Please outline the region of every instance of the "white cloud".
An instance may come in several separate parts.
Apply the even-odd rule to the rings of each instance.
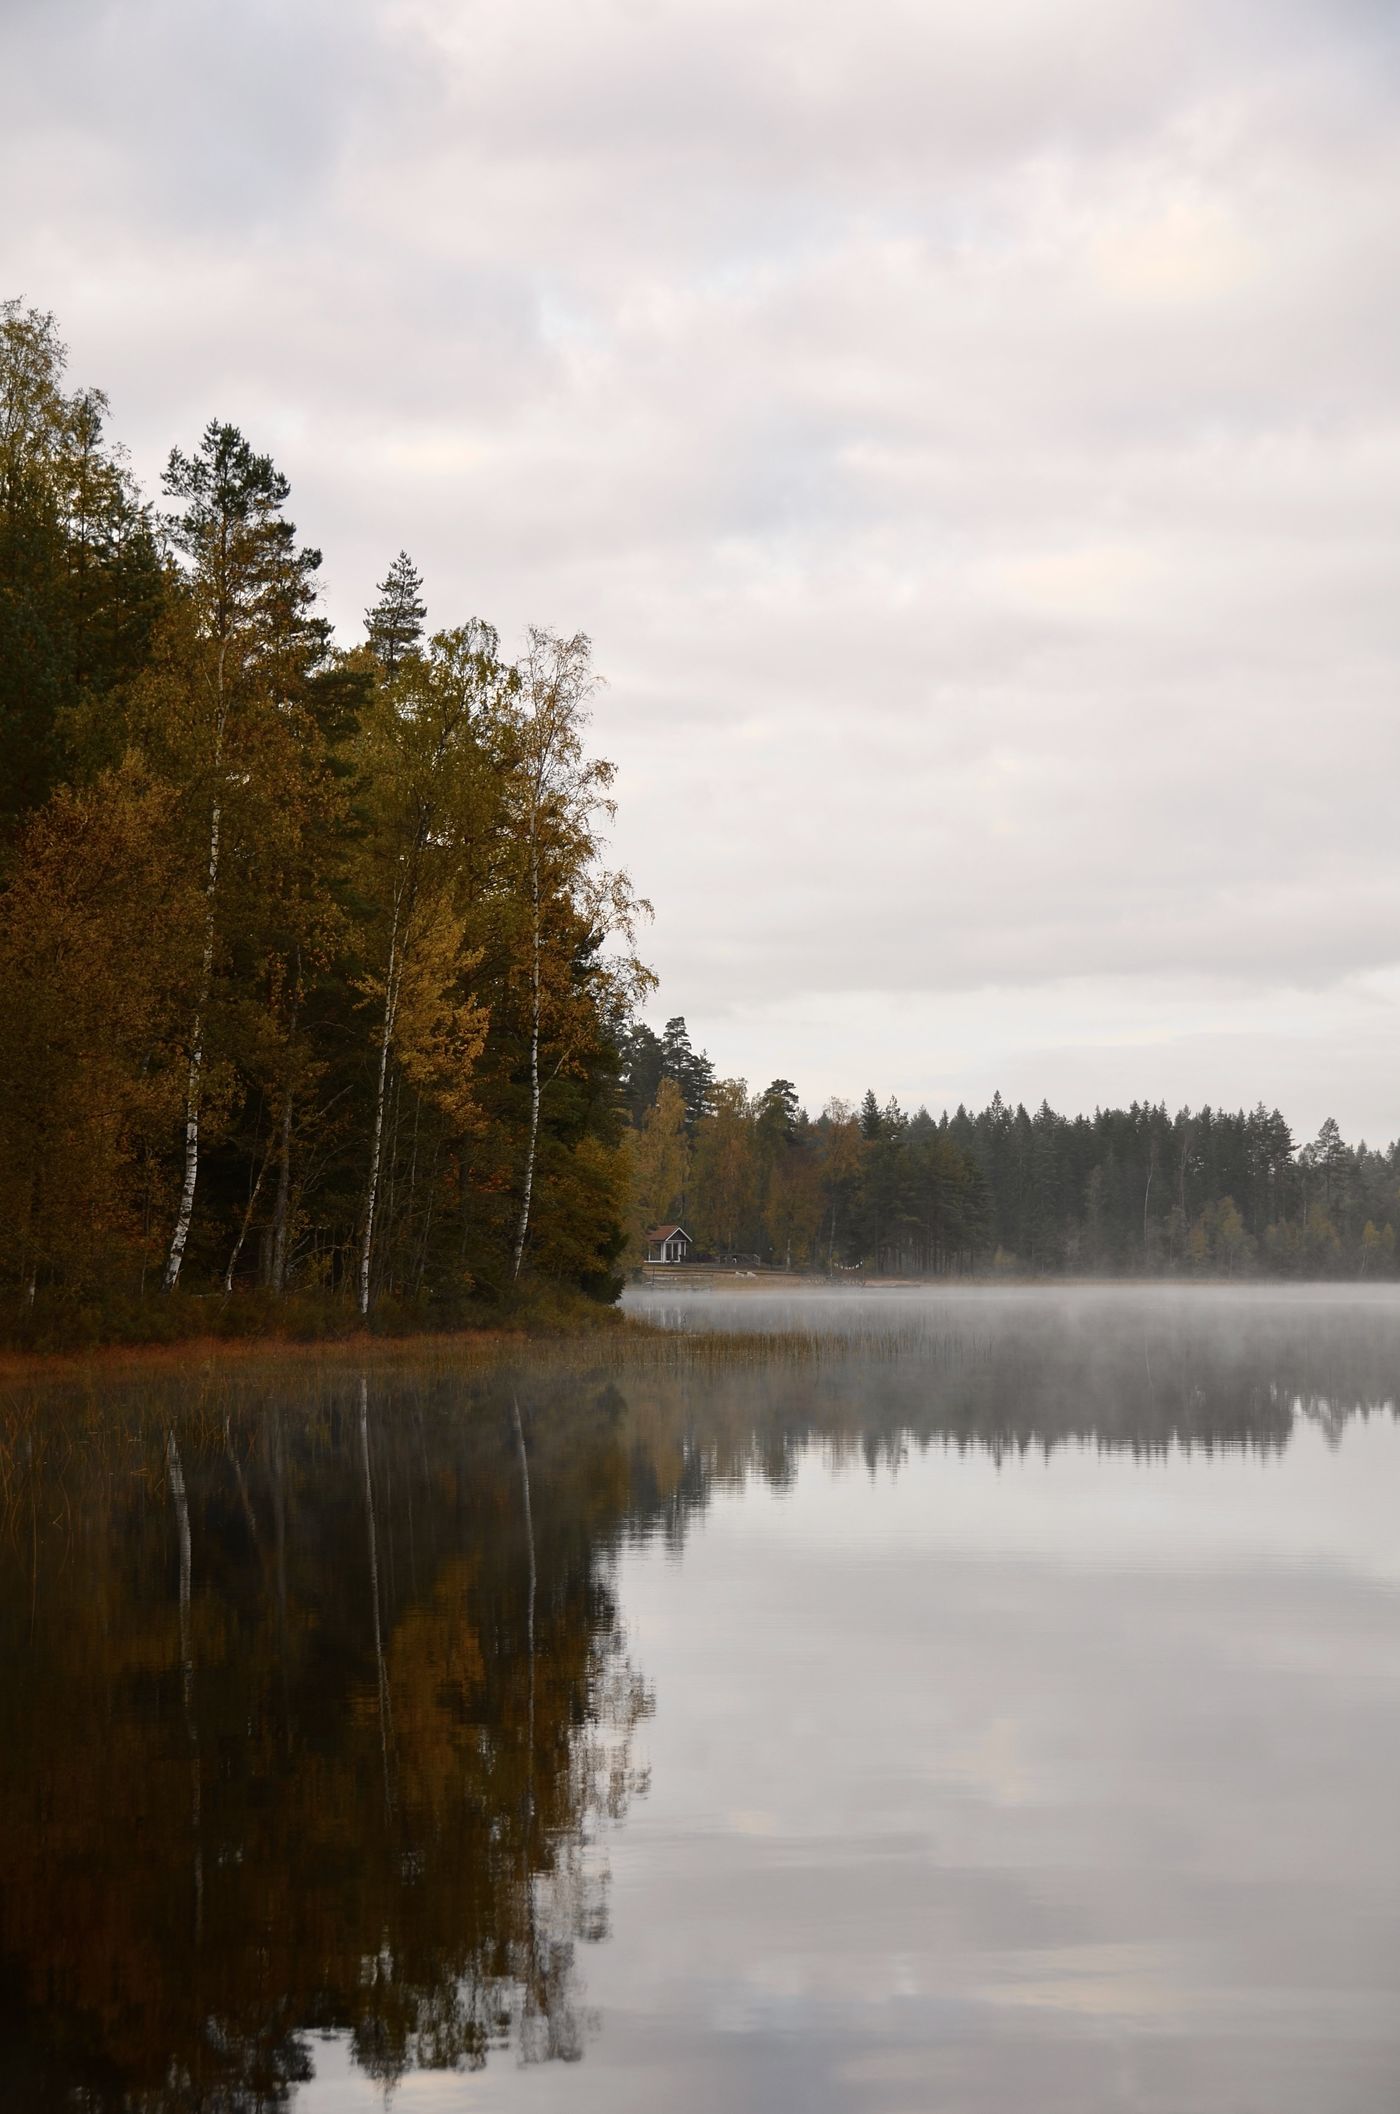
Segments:
[[[211,414],[236,418],[280,456],[347,627],[400,543],[418,555],[437,615],[588,627],[608,676],[597,731],[621,765],[619,843],[658,908],[659,1011],[683,1010],[725,1069],[955,1099],[1001,1083],[1082,1106],[1109,1092],[1251,1100],[1280,1078],[1302,1124],[1329,1110],[1374,1136],[1400,1128],[1392,968],[1400,959],[1400,844],[1391,819],[1400,748],[1400,385],[1396,378],[1400,47],[1391,10],[1364,5],[988,0],[933,9],[883,0],[859,10],[785,0],[560,0],[134,7],[8,10],[0,54],[27,94],[0,147],[0,179],[26,209],[7,228],[5,282],[61,315],[81,378],[104,382],[146,477]]]

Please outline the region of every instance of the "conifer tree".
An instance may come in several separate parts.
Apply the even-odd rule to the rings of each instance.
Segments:
[[[191,773],[207,799],[207,834],[203,863],[205,906],[204,943],[188,1041],[183,1176],[163,1281],[168,1292],[178,1283],[190,1232],[198,1177],[208,1018],[214,972],[226,803],[232,786],[257,786],[256,720],[275,716],[290,687],[325,650],[328,628],[312,614],[320,552],[297,546],[295,526],[283,514],[290,486],[268,457],[256,454],[237,428],[211,420],[194,455],[173,450],[162,482],[179,507],[165,521],[170,542],[184,561],[194,644],[188,701]]]
[[[380,600],[364,614],[369,645],[387,676],[392,680],[407,653],[418,651],[423,641],[426,609],[421,597],[422,579],[407,553],[401,550],[379,587]]]
[[[707,1054],[693,1050],[685,1018],[678,1015],[666,1021],[661,1040],[661,1065],[663,1072],[679,1086],[685,1106],[688,1128],[693,1139],[699,1122],[711,1110],[714,1081],[714,1067]]]

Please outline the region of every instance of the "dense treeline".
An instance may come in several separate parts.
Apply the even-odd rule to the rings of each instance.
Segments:
[[[1393,1277],[1397,1269],[1395,1226],[1400,1220],[1400,1148],[1349,1147],[1332,1118],[1301,1148],[1278,1110],[1169,1112],[1144,1103],[1069,1119],[1043,1104],[1034,1115],[997,1097],[981,1112],[908,1113],[868,1092],[858,1108],[834,1099],[815,1120],[802,1111],[792,1082],[779,1078],[755,1098],[741,1081],[719,1080],[677,1016],[659,1036],[643,1025],[632,1029],[624,1050],[633,1192],[633,1254],[642,1254],[648,1226],[678,1219],[708,1255],[795,1267],[917,1276],[980,1271]]]
[[[360,642],[338,645],[317,605],[320,553],[298,540],[285,477],[232,426],[213,421],[191,449],[170,454],[160,508],[144,499],[107,432],[102,394],[65,389],[65,353],[52,318],[9,302],[0,313],[0,1218],[0,1272],[16,1316],[98,1311],[176,1291],[300,1296],[359,1310],[446,1317],[535,1277],[610,1296],[625,1236],[626,1176],[617,1093],[617,1024],[649,979],[631,951],[638,902],[602,859],[611,769],[584,746],[592,675],[588,639],[535,631],[515,662],[479,619],[427,636],[418,573],[402,553],[389,570]]]

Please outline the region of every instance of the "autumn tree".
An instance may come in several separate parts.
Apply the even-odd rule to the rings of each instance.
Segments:
[[[685,1108],[679,1087],[668,1077],[661,1078],[655,1099],[640,1128],[630,1131],[628,1141],[632,1241],[634,1253],[644,1253],[647,1229],[684,1213],[689,1161]]]
[[[89,1285],[115,1275],[128,1256],[143,1262],[146,1216],[163,1191],[150,1177],[159,1169],[163,1132],[180,1099],[177,1032],[201,919],[171,821],[177,795],[133,759],[81,791],[60,791],[28,824],[14,877],[0,902],[0,1122],[0,1238],[7,1265],[31,1302],[38,1284]]]
[[[692,1182],[693,1213],[703,1236],[728,1256],[750,1251],[758,1236],[759,1172],[752,1115],[746,1083],[741,1079],[719,1080],[713,1088],[713,1110],[698,1130],[694,1152]]]
[[[605,828],[614,815],[612,763],[589,755],[583,744],[596,683],[588,638],[533,628],[509,700],[509,794],[513,838],[518,847],[521,941],[520,979],[525,993],[527,1103],[511,1278],[519,1279],[529,1231],[544,1084],[573,1065],[581,1044],[592,1037],[598,1006],[623,1014],[655,981],[635,953],[637,924],[651,907],[635,895],[628,874],[604,866]],[[589,990],[582,988],[576,970],[580,939],[593,945],[616,938],[623,952],[596,963]]]
[[[357,1275],[357,1302],[362,1315],[370,1311],[376,1228],[380,1210],[392,1065],[397,1062],[410,1087],[435,1105],[461,1136],[472,1116],[472,1071],[485,1034],[486,1014],[473,981],[481,958],[470,929],[474,895],[489,893],[503,855],[505,816],[501,775],[491,767],[516,683],[490,626],[474,622],[437,635],[426,654],[410,654],[378,688],[359,735],[356,755],[367,822],[358,859],[358,888],[365,910],[361,943],[367,955],[359,986],[375,1017],[374,1075]]]

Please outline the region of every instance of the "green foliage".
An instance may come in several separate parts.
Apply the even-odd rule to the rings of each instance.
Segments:
[[[427,612],[421,597],[422,580],[407,553],[401,550],[379,588],[380,600],[364,615],[369,646],[387,676],[392,678],[407,655],[421,649]]]
[[[0,862],[11,852],[15,835],[63,776],[82,776],[95,764],[116,762],[105,743],[104,721],[114,694],[142,666],[163,598],[164,581],[152,525],[120,453],[104,440],[105,398],[95,389],[68,394],[63,386],[67,355],[52,317],[11,300],[0,303]]]
[[[298,540],[286,476],[233,425],[211,420],[194,448],[170,453],[159,530],[102,434],[103,399],[63,390],[64,351],[50,318],[7,304],[0,318],[0,964],[11,1002],[0,1013],[0,1284],[12,1341],[152,1340],[208,1332],[342,1329],[359,1301],[374,1328],[452,1327],[497,1311],[514,1276],[513,1312],[556,1289],[591,1302],[616,1297],[628,1206],[618,1109],[618,1027],[648,972],[604,944],[643,908],[600,857],[612,767],[584,748],[589,642],[533,632],[520,667],[503,658],[493,629],[476,619],[425,639],[421,580],[401,553],[368,616],[369,646],[339,651],[317,603],[321,554]],[[185,1289],[160,1304],[161,1279]]]

